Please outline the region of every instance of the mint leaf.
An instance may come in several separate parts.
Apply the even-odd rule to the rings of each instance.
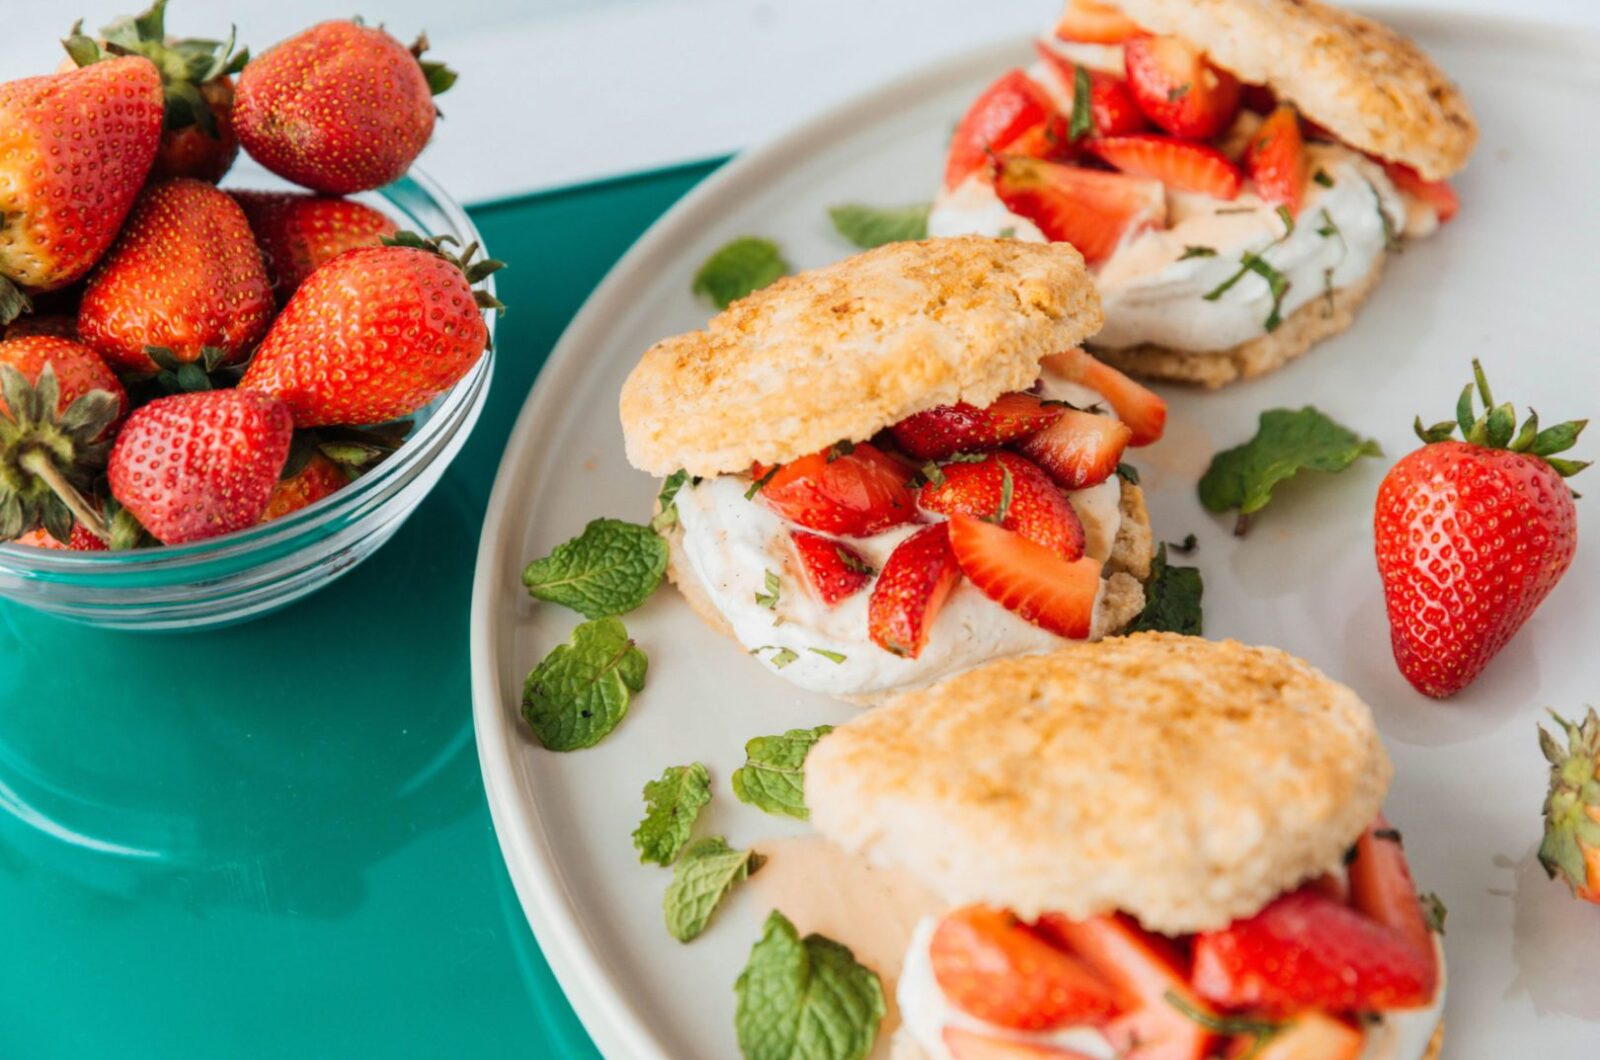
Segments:
[[[1169,566],[1166,543],[1162,543],[1153,559],[1150,578],[1145,588],[1146,606],[1126,628],[1125,633],[1151,631],[1170,632],[1199,637],[1202,632],[1202,602],[1203,586],[1200,572],[1197,568]]]
[[[747,763],[732,774],[732,787],[737,798],[766,812],[806,820],[809,814],[804,802],[803,781],[803,763],[812,746],[833,729],[824,725],[813,729],[793,729],[780,735],[756,737],[745,744]]]
[[[1088,69],[1081,64],[1074,64],[1074,87],[1068,133],[1069,142],[1075,143],[1092,132],[1094,127],[1092,113],[1092,82]]]
[[[733,887],[758,869],[765,859],[751,851],[734,850],[720,837],[709,837],[697,841],[686,850],[674,868],[674,874],[663,900],[664,917],[669,933],[680,942],[689,942],[704,931],[717,907]]]
[[[735,1025],[742,1056],[748,1060],[861,1060],[871,1052],[886,1006],[879,976],[857,962],[849,948],[815,933],[801,939],[791,922],[775,909],[767,919],[761,939],[752,948],[748,962],[735,984],[736,1002]]]
[[[1309,405],[1299,410],[1273,409],[1261,414],[1256,436],[1243,445],[1216,454],[1198,486],[1200,501],[1212,513],[1238,509],[1241,515],[1235,532],[1243,534],[1250,516],[1268,504],[1274,486],[1304,469],[1333,473],[1344,470],[1362,456],[1382,455],[1376,442],[1362,438]]]
[[[657,511],[650,524],[651,529],[658,533],[663,533],[676,525],[678,516],[675,504],[675,498],[689,477],[686,471],[680,468],[664,480],[657,499]]]
[[[523,583],[534,598],[556,603],[594,619],[623,614],[640,606],[662,582],[668,562],[668,545],[651,528],[604,517],[590,522],[579,536],[557,547],[551,554],[528,565],[523,574]]]
[[[690,838],[693,826],[700,812],[711,800],[710,779],[707,767],[698,762],[685,766],[669,766],[659,779],[646,783],[643,792],[647,813],[633,834],[634,844],[640,852],[640,863],[652,862],[664,866],[674,862]]]
[[[732,302],[766,286],[787,273],[789,269],[776,244],[770,240],[754,237],[741,237],[726,244],[718,250],[701,266],[693,280],[692,289],[694,293],[707,299],[723,310]]]
[[[631,694],[642,690],[647,668],[647,657],[634,645],[621,621],[610,617],[584,623],[574,629],[569,643],[555,648],[526,678],[522,703],[523,715],[543,746],[554,751],[569,751],[593,746],[611,732],[626,714]]]
[[[837,232],[859,248],[869,249],[892,242],[921,240],[927,237],[927,223],[931,207],[931,202],[899,207],[875,207],[859,204],[845,204],[829,208],[829,215]]]

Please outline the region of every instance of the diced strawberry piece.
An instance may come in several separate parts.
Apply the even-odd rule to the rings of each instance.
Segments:
[[[1230,126],[1241,102],[1242,89],[1237,77],[1211,64],[1202,50],[1179,37],[1161,36],[1134,39],[1125,45],[1125,63],[1129,85],[1142,110],[1154,123],[1171,134],[1195,140],[1208,140]]]
[[[1162,437],[1167,416],[1166,402],[1159,395],[1110,365],[1106,364],[1079,347],[1046,358],[1044,364],[1051,371],[1070,381],[1090,387],[1102,395],[1120,418],[1132,430],[1131,447],[1140,447],[1151,444]]]
[[[1447,222],[1456,216],[1460,208],[1459,198],[1453,188],[1445,181],[1426,181],[1412,168],[1401,163],[1384,161],[1382,164],[1386,174],[1399,190],[1421,201],[1433,209],[1440,224]]]
[[[1305,888],[1279,898],[1258,913],[1221,930],[1197,935],[1194,947],[1193,986],[1201,996],[1229,1009],[1248,1009],[1270,1017],[1290,1016],[1311,1008],[1340,1013],[1419,1007],[1431,1001],[1438,981],[1431,962],[1402,934],[1314,891]]]
[[[950,543],[946,523],[929,526],[909,536],[896,547],[885,564],[869,600],[869,637],[880,647],[898,656],[915,659],[925,645],[933,623],[961,574]]]
[[[1087,557],[1068,562],[1050,549],[1007,529],[966,516],[954,515],[948,520],[949,540],[961,570],[986,596],[1033,624],[1067,639],[1086,639],[1090,634],[1095,602],[1100,585],[1100,561]]]
[[[1124,423],[1110,416],[1075,410],[1066,410],[1058,420],[1044,431],[1020,444],[1021,452],[1039,465],[1057,485],[1066,490],[1084,489],[1101,483],[1113,474],[1131,438],[1131,429]]]
[[[1035,395],[1019,392],[1004,394],[992,405],[982,409],[966,403],[936,407],[913,415],[890,428],[897,444],[907,453],[921,460],[944,459],[956,453],[994,449],[1038,432],[1059,416],[1060,408],[1047,405]]]
[[[1248,1037],[1240,1038],[1240,1060],[1247,1056],[1253,1060],[1359,1060],[1365,1048],[1365,1034],[1361,1029],[1320,1012],[1311,1011],[1303,1014],[1274,1034],[1258,1049],[1254,1040]]]
[[[949,463],[941,466],[942,482],[925,484],[919,494],[921,508],[949,516],[958,514],[981,519],[993,519],[1004,504],[1004,480],[1009,473],[1012,484],[1010,503],[1006,505],[1002,526],[1048,548],[1067,561],[1076,560],[1085,553],[1085,531],[1073,507],[1051,478],[1026,458],[1011,452],[998,452],[977,463]]]
[[[1089,71],[1090,90],[1090,114],[1093,134],[1099,136],[1116,136],[1140,132],[1147,127],[1147,121],[1124,79],[1101,71]],[[1071,60],[1061,55],[1044,42],[1036,42],[1037,53],[1053,68],[1058,80],[1069,97],[1074,95],[1077,81],[1076,66]]]
[[[871,567],[859,553],[841,542],[812,533],[797,531],[790,535],[808,584],[825,606],[831,607],[859,591],[869,582],[874,573]]]
[[[1169,997],[1175,997],[1194,1013],[1215,1015],[1190,989],[1180,955],[1168,940],[1145,932],[1125,916],[1108,916],[1079,921],[1048,915],[1039,921],[1039,930],[1083,958],[1135,1005],[1103,1028],[1110,1044],[1122,1054],[1149,1060],[1199,1060],[1208,1054],[1215,1037],[1203,1026],[1174,1005]]]
[[[992,153],[1004,151],[1028,155],[1048,154],[1054,145],[1067,143],[1065,118],[1060,115],[1048,93],[1021,69],[1014,69],[1002,75],[979,96],[960,121],[953,135],[948,152],[944,186],[952,190],[975,172],[988,173],[987,162]]]
[[[1054,34],[1058,39],[1069,42],[1104,44],[1119,44],[1141,35],[1141,29],[1114,4],[1098,0],[1071,0],[1055,26]]]
[[[80,523],[74,523],[67,545],[60,543],[45,529],[36,529],[16,539],[14,543],[18,545],[53,551],[96,552],[109,550],[109,546]]]
[[[1436,977],[1437,973],[1437,956],[1432,931],[1428,925],[1404,852],[1400,836],[1381,815],[1357,841],[1354,860],[1348,865],[1349,899],[1351,905],[1374,920],[1396,931],[1425,956]]]
[[[1071,1050],[1054,1048],[1021,1040],[988,1035],[954,1026],[946,1026],[942,1033],[942,1039],[953,1060],[1089,1060],[1084,1054]]]
[[[969,1015],[995,1025],[1023,1031],[1045,1030],[1067,1024],[1102,1024],[1119,1009],[1116,991],[1076,958],[1048,942],[1008,912],[974,904],[946,914],[935,930],[930,943],[930,958],[935,979],[949,1002]]]
[[[1286,206],[1293,215],[1298,215],[1303,200],[1308,166],[1297,110],[1290,106],[1279,106],[1268,116],[1251,140],[1244,157],[1245,168],[1262,200]]]
[[[1048,239],[1071,243],[1092,266],[1109,258],[1128,233],[1165,224],[1166,209],[1165,194],[1159,182],[1006,154],[996,162],[995,190],[1008,209],[1034,222]]]
[[[915,496],[908,483],[913,473],[900,462],[867,443],[860,443],[849,454],[826,451],[795,460],[777,469],[760,489],[759,498],[782,517],[805,528],[840,536],[865,536],[911,521],[915,515]],[[757,468],[753,470],[758,481],[771,469]]]
[[[1203,194],[1222,200],[1235,199],[1243,186],[1243,174],[1237,166],[1219,151],[1205,144],[1154,134],[1137,134],[1125,136],[1105,137],[1088,142],[1087,149],[1127,175],[1156,179],[1171,189]]]

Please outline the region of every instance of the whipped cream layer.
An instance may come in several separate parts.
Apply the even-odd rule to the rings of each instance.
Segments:
[[[930,944],[940,918],[929,916],[918,922],[898,981],[897,996],[904,1028],[931,1060],[954,1060],[943,1041],[943,1029],[950,1026],[1047,1047],[1071,1050],[1091,1060],[1117,1060],[1118,1054],[1098,1031],[1088,1026],[1069,1026],[1046,1032],[1029,1033],[1007,1029],[973,1018],[952,1005],[940,990],[931,965]],[[1366,1037],[1360,1060],[1422,1060],[1442,1014],[1445,997],[1444,954],[1435,937],[1441,980],[1431,1004],[1422,1008],[1386,1011],[1365,1027]]]

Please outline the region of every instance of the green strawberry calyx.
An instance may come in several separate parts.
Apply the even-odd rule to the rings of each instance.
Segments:
[[[240,72],[250,59],[248,47],[235,51],[236,31],[232,26],[227,41],[207,39],[168,39],[165,27],[166,0],[156,0],[149,9],[136,16],[121,16],[100,29],[100,41],[83,34],[81,20],[74,24],[62,47],[80,68],[114,57],[136,55],[149,59],[161,74],[165,100],[165,128],[170,132],[197,125],[211,139],[222,138],[213,111],[200,92],[200,86],[220,77]]]
[[[1418,416],[1413,429],[1424,443],[1430,444],[1451,440],[1458,426],[1466,443],[1486,448],[1527,454],[1543,461],[1565,479],[1589,466],[1590,462],[1565,459],[1555,455],[1571,448],[1587,424],[1587,420],[1568,421],[1540,430],[1538,413],[1530,408],[1528,417],[1518,429],[1515,408],[1510,402],[1496,405],[1480,362],[1474,358],[1472,364],[1474,380],[1465,386],[1458,399],[1455,419],[1439,422],[1428,428]],[[1484,410],[1482,416],[1476,413],[1475,396],[1481,400]]]
[[[1538,853],[1539,860],[1552,880],[1560,873],[1575,893],[1588,887],[1585,848],[1600,848],[1600,751],[1600,717],[1591,706],[1580,723],[1570,722],[1551,710],[1551,716],[1565,733],[1567,745],[1564,749],[1552,733],[1541,726],[1538,732],[1541,750],[1551,766],[1548,795],[1544,806],[1545,832]]]
[[[8,278],[0,275],[0,326],[10,323],[18,317],[30,312],[33,308],[32,301],[24,290]],[[0,228],[4,225],[4,215],[0,213]]]
[[[33,385],[13,365],[0,366],[0,394],[4,397],[8,415],[0,415],[0,541],[9,541],[41,527],[59,541],[68,541],[75,521],[109,544],[112,532],[101,515],[85,497],[94,473],[105,466],[111,444],[105,437],[119,410],[119,399],[105,390],[94,390],[79,397],[58,415],[59,385],[53,366],[47,366]]]
[[[502,313],[506,307],[491,293],[476,286],[493,273],[505,267],[505,262],[487,257],[474,261],[480,251],[480,244],[473,242],[457,253],[451,253],[450,246],[461,247],[460,241],[450,235],[429,237],[405,230],[380,238],[381,245],[423,250],[432,253],[455,265],[463,273],[472,289],[476,303],[481,309],[492,309]]]
[[[459,74],[442,62],[422,59],[423,54],[430,48],[430,43],[425,33],[420,33],[408,50],[417,60],[424,74],[431,95],[436,97],[449,90],[458,79]]]

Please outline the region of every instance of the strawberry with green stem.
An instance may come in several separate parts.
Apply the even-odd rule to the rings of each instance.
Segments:
[[[1562,877],[1577,898],[1600,905],[1600,717],[1591,706],[1582,721],[1577,724],[1551,712],[1554,719],[1564,732],[1568,743],[1564,749],[1547,729],[1539,728],[1540,748],[1551,766],[1548,795],[1544,806],[1545,832],[1537,856],[1550,878]]]
[[[85,497],[97,472],[105,466],[110,445],[106,438],[120,412],[120,398],[105,389],[92,389],[63,401],[72,392],[63,389],[53,364],[46,364],[32,382],[14,364],[0,364],[0,522],[0,541],[11,541],[42,527],[57,541],[70,542],[75,525],[81,525],[102,541],[111,536],[105,521]]]

